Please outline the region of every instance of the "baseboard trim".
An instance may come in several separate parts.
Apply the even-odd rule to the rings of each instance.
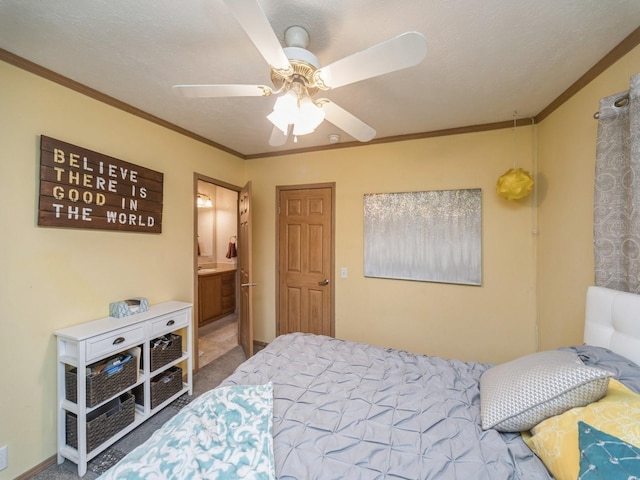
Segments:
[[[29,470],[18,476],[13,480],[27,480],[32,478],[36,475],[44,471],[55,464],[57,460],[57,455],[53,455],[44,461]]]
[[[265,342],[255,340],[253,341],[254,353],[265,348],[268,344],[269,343]]]

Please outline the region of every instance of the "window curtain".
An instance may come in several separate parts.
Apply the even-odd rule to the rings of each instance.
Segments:
[[[612,289],[640,294],[640,74],[636,74],[631,79],[629,91],[614,95],[601,99],[598,117],[594,206],[594,236],[595,284]]]

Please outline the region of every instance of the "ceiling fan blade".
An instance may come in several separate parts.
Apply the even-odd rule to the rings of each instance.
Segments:
[[[323,99],[316,102],[322,104],[322,108],[325,113],[325,119],[356,139],[361,142],[367,142],[375,137],[376,131],[370,126],[336,104],[326,99]]]
[[[281,45],[268,20],[257,0],[224,0],[224,2],[231,11],[263,57],[271,67],[280,70],[287,70],[291,68],[290,62],[286,56]]]
[[[370,78],[389,73],[416,65],[424,59],[427,49],[427,40],[420,32],[407,32],[398,36],[332,63],[318,70],[315,74],[327,88],[336,88]]]
[[[287,141],[288,137],[288,133],[284,134],[280,129],[274,126],[269,140],[269,145],[276,147],[284,145]]]
[[[212,85],[176,85],[172,87],[174,91],[188,98],[224,97],[249,96],[267,96],[273,93],[272,89],[263,85],[244,85],[222,84],[214,84]]]

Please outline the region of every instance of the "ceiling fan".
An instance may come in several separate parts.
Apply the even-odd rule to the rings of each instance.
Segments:
[[[377,132],[370,126],[333,102],[325,98],[313,99],[319,91],[332,89],[413,66],[421,62],[426,54],[426,38],[418,32],[408,32],[322,67],[316,56],[307,50],[309,35],[304,28],[297,26],[289,27],[285,33],[286,47],[282,47],[267,18],[257,0],[223,0],[270,67],[273,86],[241,84],[175,85],[174,90],[189,98],[279,95],[274,105],[274,111],[266,117],[275,125],[268,143],[274,147],[285,144],[290,134],[294,137],[310,133],[325,119],[359,141],[366,142],[374,138]]]

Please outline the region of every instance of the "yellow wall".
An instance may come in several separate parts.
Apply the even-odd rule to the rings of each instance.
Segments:
[[[537,297],[542,349],[580,342],[585,288],[593,281],[591,216],[596,122],[592,118],[599,98],[628,88],[628,79],[640,63],[640,46],[603,74],[536,128],[539,171],[539,209],[532,210],[532,198],[518,202],[501,201],[494,193],[495,180],[513,163],[513,134],[511,129],[244,161],[127,114],[0,62],[0,174],[2,245],[0,252],[0,318],[3,342],[0,359],[5,367],[0,404],[0,445],[9,445],[9,469],[0,472],[0,480],[11,479],[48,458],[56,452],[55,329],[104,316],[110,301],[141,295],[156,303],[170,298],[193,301],[193,172],[238,185],[252,179],[254,196],[255,339],[270,342],[275,334],[275,186],[279,185],[336,182],[336,269],[348,267],[348,279],[336,278],[336,336],[465,360],[501,361],[536,350],[536,301]],[[372,193],[480,187],[483,193],[483,285],[479,287],[363,278],[363,194]],[[36,227],[40,133],[165,173],[163,233],[159,235]],[[531,127],[518,128],[518,166],[532,168]],[[537,213],[539,236],[533,235]]]
[[[0,479],[13,478],[56,453],[56,346],[53,331],[59,328],[106,316],[109,302],[135,296],[146,296],[151,303],[172,299],[193,301],[193,171],[237,185],[244,184],[244,161],[78,94],[0,61],[0,189],[2,199],[0,210],[1,241],[0,256],[0,317],[2,345],[0,359],[3,369],[0,399],[0,444],[9,446],[9,469],[0,472]],[[164,200],[162,234],[129,233],[37,227],[37,211],[40,133],[164,173]]]
[[[276,186],[336,182],[336,270],[347,266],[349,274],[347,279],[336,278],[336,337],[450,357],[488,361],[501,361],[536,350],[534,303],[535,269],[531,198],[517,202],[504,201],[495,194],[496,179],[514,164],[514,138],[511,128],[494,131],[312,153],[248,161],[247,177],[253,179],[254,231],[260,245],[254,252],[254,277],[259,286],[255,288],[255,337],[269,342],[275,335],[275,216]],[[363,194],[368,193],[453,189],[482,188],[483,285],[479,287],[371,278],[363,277]],[[532,127],[520,127],[517,134],[518,166],[530,168],[532,163]]]
[[[594,283],[593,235],[593,199],[597,122],[592,115],[598,111],[600,98],[628,90],[630,77],[640,70],[640,45],[613,65],[547,118],[540,123],[538,132],[539,196],[539,260],[538,282],[540,339],[541,349],[550,349],[565,345],[578,343],[582,340],[585,297],[586,287]]]

